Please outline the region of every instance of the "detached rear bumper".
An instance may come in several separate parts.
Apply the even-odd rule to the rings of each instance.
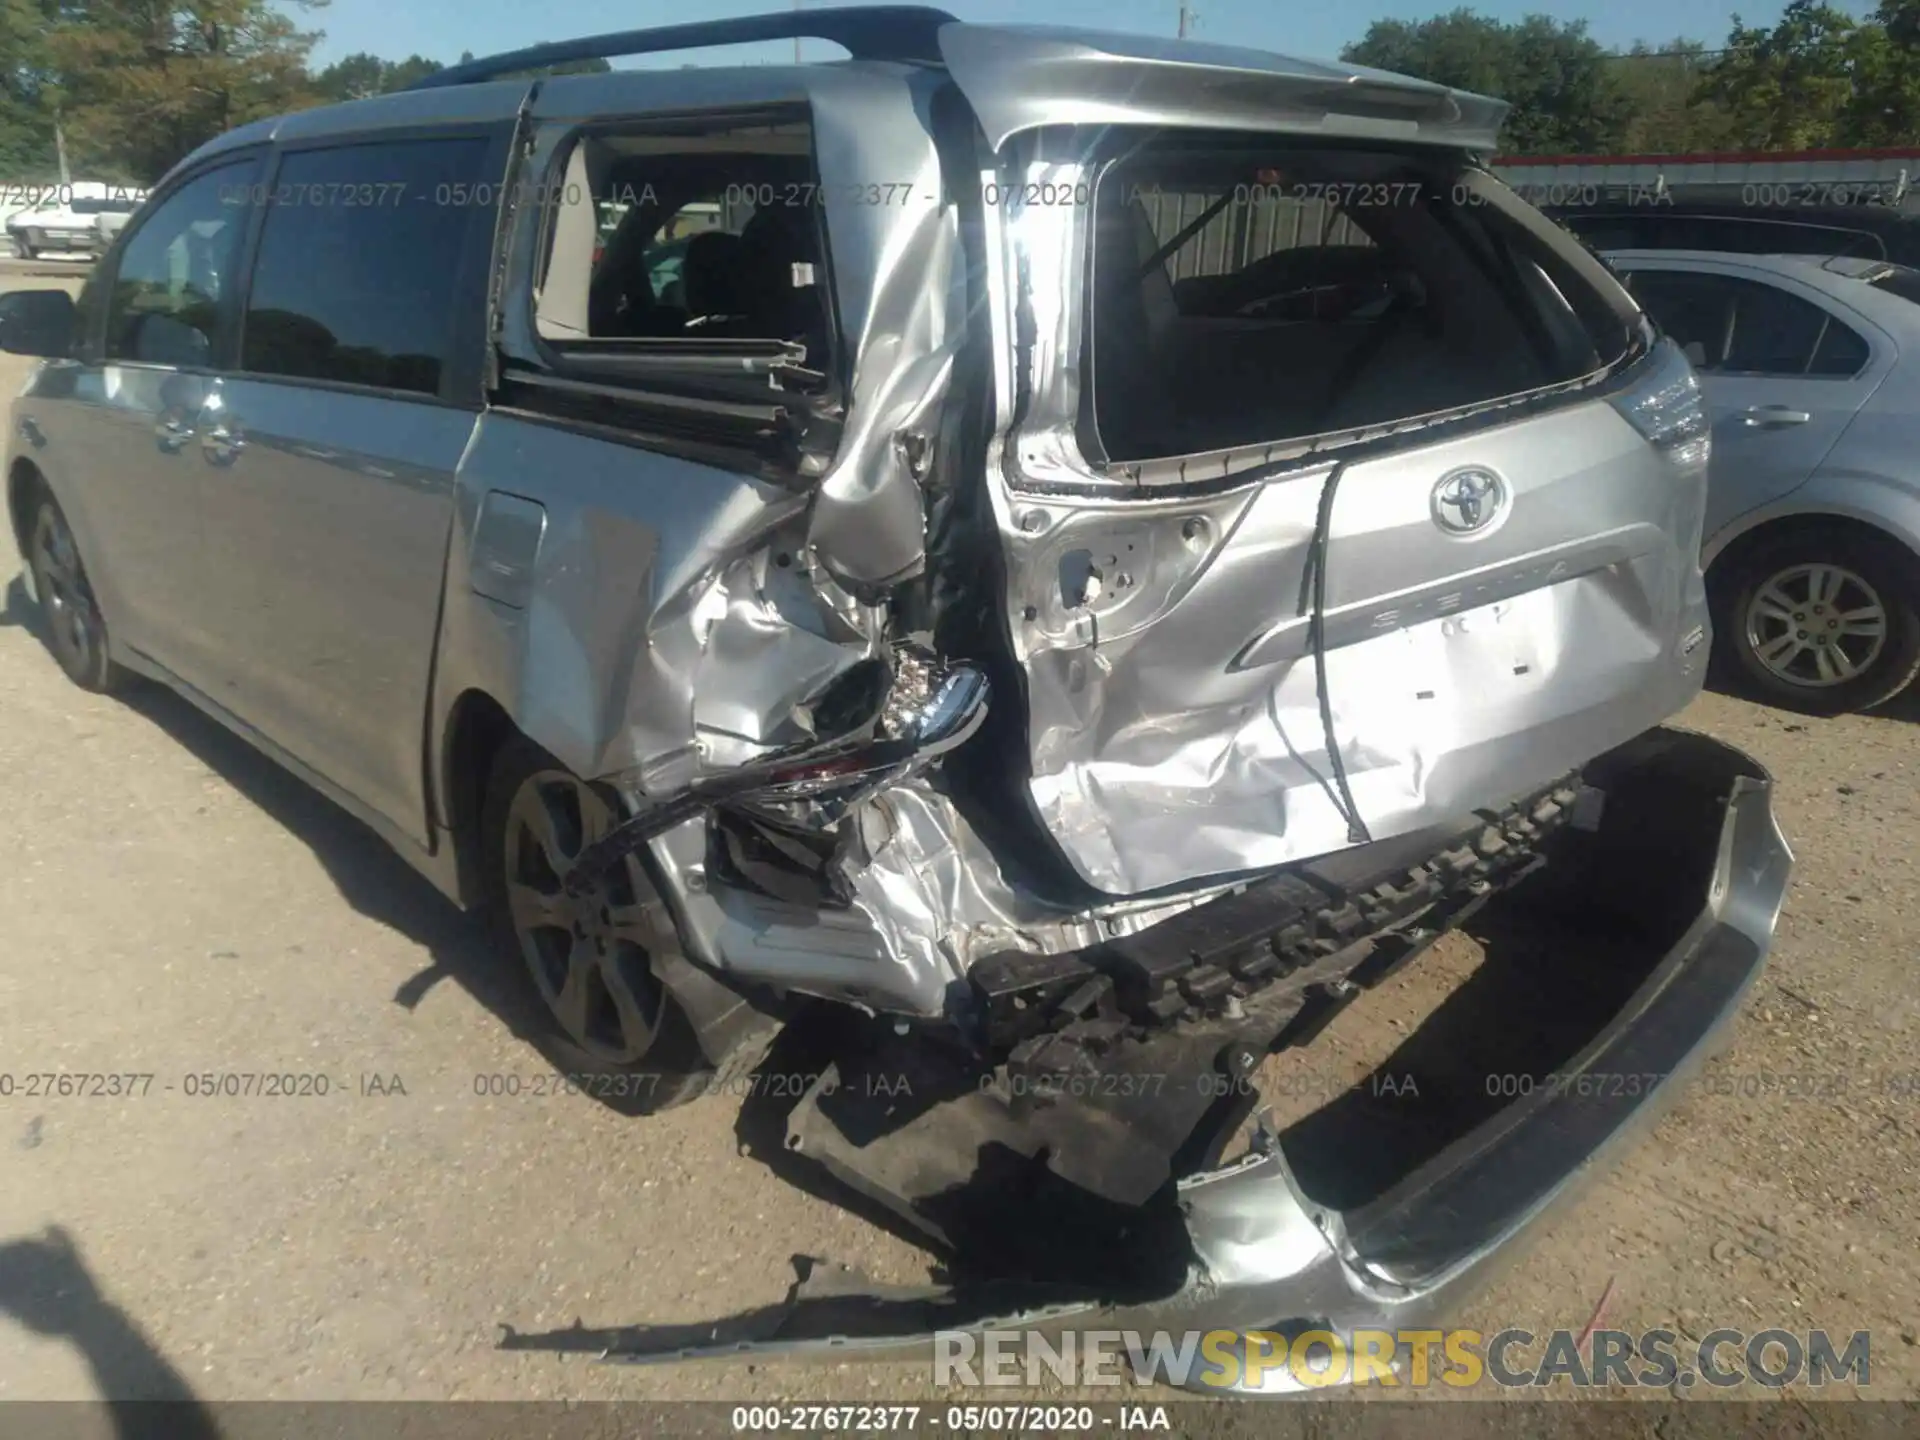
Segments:
[[[1770,807],[1770,780],[1757,762],[1704,736],[1658,730],[1607,758],[1616,772],[1632,771],[1649,796],[1665,788],[1674,830],[1622,848],[1621,860],[1641,848],[1655,865],[1676,838],[1710,835],[1717,843],[1695,919],[1622,1010],[1552,1082],[1495,1114],[1363,1210],[1341,1214],[1318,1210],[1303,1199],[1277,1149],[1182,1183],[1182,1202],[1200,1268],[1191,1283],[1164,1305],[1142,1307],[1115,1326],[1285,1331],[1419,1328],[1442,1320],[1556,1203],[1575,1193],[1610,1154],[1652,1122],[1682,1092],[1694,1069],[1709,1055],[1766,961],[1793,858]],[[1296,1388],[1285,1365],[1263,1369],[1264,1391]],[[1718,825],[1704,827],[1707,806],[1718,813]]]
[[[1601,1030],[1545,1083],[1491,1115],[1372,1201],[1342,1212],[1309,1201],[1278,1144],[1265,1146],[1238,1163],[1182,1180],[1177,1194],[1192,1257],[1183,1284],[1152,1297],[1063,1293],[1056,1285],[853,1297],[842,1282],[816,1295],[802,1284],[786,1306],[724,1343],[687,1346],[685,1329],[620,1331],[607,1347],[621,1359],[654,1361],[725,1355],[932,1356],[933,1331],[1068,1330],[1281,1332],[1420,1329],[1442,1322],[1492,1266],[1512,1256],[1532,1227],[1677,1096],[1716,1041],[1765,963],[1793,857],[1771,814],[1769,776],[1748,756],[1701,735],[1665,729],[1650,732],[1589,766],[1589,775],[1608,795],[1606,813],[1573,864],[1553,866],[1574,896],[1612,898],[1620,913],[1660,912],[1664,955],[1634,957],[1647,978]],[[1265,1363],[1256,1390],[1275,1393],[1298,1386],[1285,1364]],[[1183,1379],[1199,1389],[1240,1388],[1196,1371]]]

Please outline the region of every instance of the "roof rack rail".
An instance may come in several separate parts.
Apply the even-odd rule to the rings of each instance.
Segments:
[[[417,90],[482,82],[521,71],[582,60],[614,58],[732,44],[791,39],[821,39],[842,45],[854,59],[938,63],[940,58],[936,35],[941,26],[955,22],[955,16],[931,7],[877,5],[773,13],[606,34],[524,48],[442,69],[406,88]]]

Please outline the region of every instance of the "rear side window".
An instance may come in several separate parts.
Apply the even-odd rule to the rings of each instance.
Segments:
[[[1871,357],[1868,342],[1854,329],[1823,308],[1773,285],[1728,276],[1670,271],[1648,271],[1635,274],[1631,289],[1659,326],[1696,356],[1696,364],[1705,371],[1735,374],[1845,378],[1857,374]]]
[[[550,193],[543,245],[546,259],[537,298],[536,328],[543,341],[575,349],[571,358],[589,363],[619,347],[645,349],[657,358],[746,342],[787,348],[800,369],[826,369],[831,332],[822,211],[823,192],[813,158],[811,126],[805,118],[770,118],[768,123],[720,126],[663,122],[656,128],[590,136],[576,143]]]
[[[394,141],[294,152],[284,156],[276,174],[251,280],[242,335],[241,368],[251,373],[439,395],[450,366],[458,327],[455,309],[468,244],[485,237],[490,209],[461,202],[484,184],[489,142],[481,138]]]
[[[1113,461],[1144,461],[1294,440],[1448,411],[1584,375],[1620,351],[1619,324],[1562,251],[1583,255],[1569,238],[1545,242],[1489,203],[1447,161],[1388,151],[1319,150],[1256,137],[1169,136],[1141,146],[1101,172],[1095,188],[1090,348],[1093,432],[1081,444]]]

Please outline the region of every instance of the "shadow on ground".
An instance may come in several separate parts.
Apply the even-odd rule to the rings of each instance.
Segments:
[[[480,918],[460,911],[370,829],[234,733],[162,685],[137,683],[122,698],[128,709],[148,720],[309,848],[324,867],[343,899],[358,912],[395,930],[427,951],[431,964],[399,986],[393,1000],[411,1011],[441,981],[455,981],[529,1045],[541,1031],[537,1002],[511,967],[497,961]],[[45,641],[39,612],[17,574],[4,592],[0,627],[20,627]]]
[[[1743,678],[1729,666],[1716,660],[1709,673],[1707,688],[1715,694],[1761,706],[1776,714],[1801,716],[1809,725],[1816,725],[1827,719],[1814,710],[1785,707],[1755,696]],[[1860,713],[1871,718],[1882,718],[1920,725],[1920,682],[1916,682],[1887,702]]]
[[[43,613],[30,597],[23,576],[17,572],[0,594],[0,629],[19,628],[26,631],[44,646],[48,637],[44,624]]]
[[[104,1295],[84,1263],[73,1237],[57,1225],[41,1235],[0,1242],[0,1316],[9,1317],[35,1334],[71,1343],[87,1364],[100,1399],[116,1402],[107,1409],[115,1434],[123,1440],[215,1440],[219,1433],[212,1417],[175,1366],[164,1357],[135,1322]]]

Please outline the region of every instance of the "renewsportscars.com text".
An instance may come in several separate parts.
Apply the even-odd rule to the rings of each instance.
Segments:
[[[1349,1385],[1539,1388],[1566,1383],[1581,1388],[1728,1388],[1752,1381],[1769,1388],[1839,1382],[1871,1383],[1870,1332],[1714,1329],[1696,1342],[1672,1330],[1595,1330],[1586,1338],[1564,1328],[1543,1335],[1513,1327],[1490,1334],[1472,1329],[1357,1330],[1346,1336],[1321,1328],[1289,1332],[1087,1330],[1050,1337],[1025,1331],[939,1332],[935,1338],[932,1380],[936,1386],[1034,1386],[1050,1380],[1077,1387],[1159,1383],[1228,1389],[1316,1388]]]

